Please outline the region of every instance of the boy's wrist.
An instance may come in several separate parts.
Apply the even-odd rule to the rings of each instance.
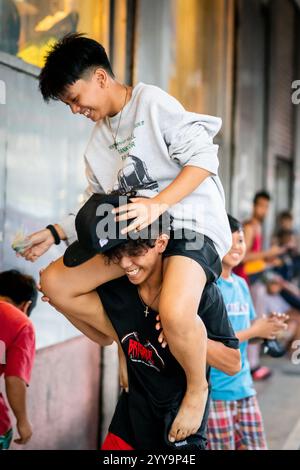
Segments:
[[[160,194],[156,196],[152,199],[152,201],[153,203],[158,205],[159,207],[159,211],[161,216],[164,212],[165,212],[170,208],[171,204],[170,204],[164,200],[164,197]]]
[[[66,240],[67,238],[65,233],[61,226],[58,224],[54,224],[54,228],[55,228],[58,234],[60,239],[62,240]]]
[[[253,339],[259,337],[259,332],[258,332],[256,323],[255,322],[250,326],[249,331],[249,339]]]

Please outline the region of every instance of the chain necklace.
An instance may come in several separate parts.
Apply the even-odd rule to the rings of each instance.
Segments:
[[[127,86],[125,86],[126,92],[124,103],[120,113],[117,129],[115,134],[113,133],[109,117],[107,116],[106,118],[108,126],[114,142],[114,148],[117,149],[117,142],[116,142],[120,125],[120,124],[122,117],[123,110],[125,106],[127,100],[128,90]]]
[[[149,309],[153,304],[154,302],[157,298],[161,291],[161,288],[163,287],[160,287],[157,293],[150,304],[148,305],[145,304],[140,294],[139,289],[137,289],[140,300],[144,307],[144,312],[146,319],[149,313]]]

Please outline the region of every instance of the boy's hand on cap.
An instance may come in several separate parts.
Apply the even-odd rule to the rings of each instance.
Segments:
[[[114,209],[112,212],[118,216],[114,219],[118,222],[125,221],[130,219],[134,219],[126,228],[122,229],[121,233],[126,234],[134,230],[138,232],[142,230],[150,225],[159,218],[161,214],[168,210],[168,206],[166,204],[162,204],[155,202],[155,198],[151,199],[145,198],[140,197],[131,199],[132,203],[124,205]]]

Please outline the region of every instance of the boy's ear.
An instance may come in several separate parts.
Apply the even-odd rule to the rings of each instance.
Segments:
[[[105,70],[101,68],[97,68],[95,71],[96,79],[98,83],[101,88],[105,88],[107,83],[107,74]]]
[[[164,252],[168,244],[169,240],[169,236],[166,234],[162,234],[157,238],[156,243],[156,244],[158,248],[160,254]]]
[[[25,301],[21,303],[18,307],[24,314],[28,316],[28,311],[32,303],[32,301]]]

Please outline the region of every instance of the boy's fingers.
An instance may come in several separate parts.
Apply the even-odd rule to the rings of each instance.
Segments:
[[[116,217],[115,216],[115,221],[119,222],[134,218],[136,218],[138,215],[136,211],[135,210],[133,211],[129,211],[123,214]]]
[[[129,212],[127,211],[136,209],[137,204],[131,203],[130,204],[126,204],[113,209],[112,212],[113,214],[117,214],[123,212]]]
[[[137,232],[142,230],[147,227],[148,227],[149,223],[150,222],[145,221],[147,222],[141,223],[139,224]]]
[[[140,227],[141,223],[141,221],[138,221],[136,218],[132,223],[125,228],[121,230],[121,234],[126,234],[131,231]]]

